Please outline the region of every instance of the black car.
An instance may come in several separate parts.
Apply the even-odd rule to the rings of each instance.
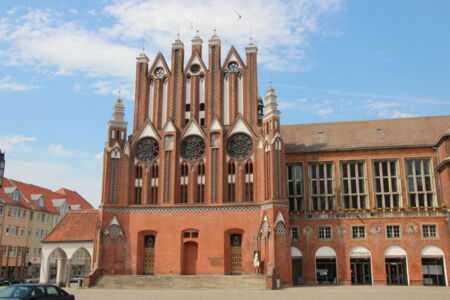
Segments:
[[[0,299],[29,300],[44,300],[48,299],[55,300],[75,300],[74,296],[69,294],[65,291],[57,286],[53,285],[45,284],[20,284],[16,285],[13,285],[5,288],[0,291]]]

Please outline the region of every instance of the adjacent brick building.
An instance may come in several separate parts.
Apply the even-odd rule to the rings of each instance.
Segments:
[[[3,186],[0,190],[0,263],[1,270],[0,277],[7,278],[39,277],[42,254],[42,247],[41,240],[46,237],[66,211],[59,211],[59,204],[63,204],[72,209],[92,209],[91,205],[75,192],[65,189],[61,189],[56,192],[34,185],[25,183],[15,180],[5,178]]]
[[[202,39],[197,35],[192,41],[192,51],[186,63],[183,43],[177,39],[172,45],[172,56],[169,65],[160,53],[151,64],[144,53],[137,58],[133,132],[128,136],[122,99],[116,100],[105,146],[102,192],[102,203],[98,212],[98,229],[94,244],[91,282],[103,274],[166,275],[193,274],[251,274],[255,272],[255,254],[260,258],[260,272],[265,276],[268,288],[279,278],[284,286],[300,284],[421,284],[448,285],[447,269],[449,264],[450,138],[450,116],[387,120],[281,126],[274,88],[268,88],[264,100],[258,97],[257,74],[257,47],[251,43],[245,48],[245,63],[233,46],[222,60],[221,40],[214,34],[208,42],[207,56],[202,54]]]

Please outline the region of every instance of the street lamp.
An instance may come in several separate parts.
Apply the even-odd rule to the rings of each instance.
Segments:
[[[0,189],[2,186],[4,177],[5,163],[5,153],[2,153],[0,149]]]

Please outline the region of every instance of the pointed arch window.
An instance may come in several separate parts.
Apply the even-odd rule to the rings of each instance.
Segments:
[[[253,165],[251,161],[247,161],[245,165],[245,201],[253,201],[253,195],[254,197],[253,190]]]
[[[189,169],[188,164],[184,162],[181,166],[180,188],[181,193],[180,194],[180,203],[187,203],[188,201],[188,179]]]
[[[236,175],[235,162],[233,161],[229,161],[228,164],[228,202],[235,202],[236,200]]]
[[[152,204],[157,204],[159,179],[159,173],[158,166],[155,162],[155,164],[153,164],[150,171],[151,171],[150,178],[150,186],[149,203]]]
[[[138,165],[136,165],[135,174],[135,204],[141,204],[142,202],[142,166]]]
[[[118,175],[119,163],[119,159],[117,158],[112,158],[111,161],[111,168],[110,187],[110,193],[109,202],[114,204],[117,200],[117,187]]]
[[[198,164],[197,171],[197,197],[196,202],[200,203],[204,203],[205,187],[205,166],[203,162],[201,162]]]

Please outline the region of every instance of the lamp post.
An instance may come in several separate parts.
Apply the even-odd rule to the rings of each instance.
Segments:
[[[2,153],[0,149],[0,188],[2,188],[4,176],[5,164],[5,153]]]

